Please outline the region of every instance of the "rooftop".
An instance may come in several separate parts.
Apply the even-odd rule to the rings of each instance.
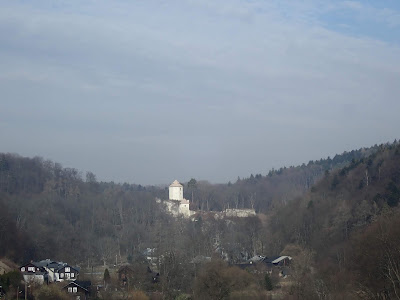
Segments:
[[[182,187],[182,186],[177,180],[173,180],[175,181],[169,186],[172,187]]]

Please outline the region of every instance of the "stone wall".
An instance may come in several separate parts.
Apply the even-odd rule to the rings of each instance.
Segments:
[[[226,209],[224,212],[227,217],[246,217],[255,216],[256,214],[254,209]]]

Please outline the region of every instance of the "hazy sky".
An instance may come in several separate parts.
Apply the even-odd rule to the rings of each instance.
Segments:
[[[265,174],[272,168],[299,164],[345,151],[393,140],[400,137],[400,1],[345,1],[307,0],[301,1],[231,0],[105,1],[99,0],[31,1],[1,0],[0,5],[0,152],[11,152],[26,156],[40,156],[80,170],[94,172],[100,180],[146,184],[170,183],[174,180],[187,181],[192,177],[218,183],[258,173]]]

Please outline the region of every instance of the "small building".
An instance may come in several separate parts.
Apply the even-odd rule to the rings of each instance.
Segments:
[[[133,277],[134,273],[134,271],[133,267],[129,264],[124,264],[119,268],[117,272],[118,274],[118,278],[120,282],[123,286],[127,286],[129,282],[129,279]]]
[[[290,256],[276,256],[268,258],[260,255],[257,255],[244,262],[233,265],[254,274],[267,274],[287,278],[288,275],[290,275],[290,263],[292,259]]]
[[[65,264],[63,263],[52,261],[49,262],[49,263],[44,266],[44,267],[47,271],[48,272],[48,276],[49,282],[55,282],[56,280],[56,274],[59,268],[60,268]]]
[[[147,266],[147,272],[150,276],[152,284],[153,283],[157,283],[159,282],[159,278],[160,276],[159,272],[152,271],[149,266],[148,268]]]
[[[267,259],[265,256],[257,255],[254,256],[247,261],[250,263],[254,263],[261,262]]]
[[[66,292],[74,297],[74,299],[79,300],[85,300],[89,299],[90,295],[91,287],[91,281],[72,281],[62,288],[66,291]]]
[[[72,281],[76,280],[79,275],[79,269],[75,267],[73,267],[67,264],[64,264],[56,270],[55,275],[55,281],[57,281],[61,282],[65,280],[68,281]]]
[[[35,284],[42,284],[46,281],[47,283],[47,272],[44,267],[32,262],[29,263],[24,265],[20,267],[20,270],[23,276],[25,282]]]
[[[288,256],[275,256],[277,257],[266,258],[264,261],[265,263],[270,264],[276,266],[289,266],[292,259],[292,257]]]

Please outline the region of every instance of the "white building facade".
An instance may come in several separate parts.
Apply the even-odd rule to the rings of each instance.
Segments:
[[[162,201],[165,205],[167,211],[171,213],[174,217],[182,216],[186,218],[187,218],[194,214],[196,212],[190,210],[189,206],[190,204],[189,200],[183,198],[183,185],[181,184],[176,180],[169,186],[169,198],[170,199]],[[161,200],[158,199],[157,202],[161,203]]]
[[[169,187],[169,200],[176,200],[180,201],[184,200],[183,195],[183,187],[176,179]]]

